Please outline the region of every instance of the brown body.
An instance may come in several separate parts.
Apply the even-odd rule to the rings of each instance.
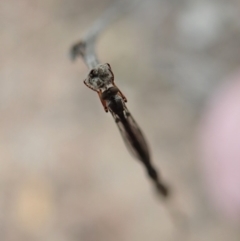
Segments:
[[[125,104],[128,100],[126,98],[115,84],[114,81],[114,77],[113,73],[109,64],[105,64],[103,65],[99,65],[95,68],[90,71],[87,78],[84,82],[85,85],[91,89],[97,92],[103,106],[106,112],[110,111],[118,127],[126,145],[129,150],[133,155],[136,159],[140,160],[145,166],[149,177],[153,180],[158,191],[160,193],[164,196],[168,196],[168,190],[164,183],[163,184],[154,166],[152,166],[150,152],[146,140],[143,135],[139,127],[127,108]]]

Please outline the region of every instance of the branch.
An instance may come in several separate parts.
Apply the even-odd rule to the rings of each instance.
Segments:
[[[78,57],[81,56],[84,61],[90,70],[91,69],[95,67],[100,63],[95,52],[95,47],[97,39],[100,34],[106,27],[114,22],[131,10],[143,1],[144,0],[118,0],[118,1],[114,3],[111,7],[109,7],[101,17],[97,20],[95,22],[89,30],[85,33],[80,41],[73,45],[70,52],[72,60],[74,60]]]

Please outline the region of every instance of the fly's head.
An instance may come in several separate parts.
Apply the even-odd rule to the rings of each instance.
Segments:
[[[107,64],[101,64],[92,69],[89,73],[85,81],[86,85],[90,87],[92,89],[97,91],[100,90],[104,90],[111,86],[112,82],[113,84],[114,77],[110,65],[106,63]]]

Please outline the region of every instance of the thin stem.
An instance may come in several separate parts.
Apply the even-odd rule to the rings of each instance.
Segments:
[[[91,69],[95,67],[100,63],[95,52],[95,48],[97,39],[100,34],[106,27],[114,22],[125,14],[132,9],[138,4],[139,4],[144,1],[142,0],[130,0],[132,1],[127,0],[121,1],[123,0],[119,0],[116,2],[106,10],[104,14],[97,20],[95,22],[89,30],[85,33],[80,41],[72,46],[71,51],[71,57],[74,61],[79,55],[84,61],[90,70]]]

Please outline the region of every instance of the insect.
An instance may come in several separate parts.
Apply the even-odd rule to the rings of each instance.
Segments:
[[[141,131],[136,122],[129,111],[126,105],[127,99],[116,85],[114,81],[114,75],[110,65],[108,63],[104,64],[100,64],[95,67],[91,69],[87,77],[84,81],[85,85],[94,91],[97,92],[104,109],[107,113],[109,111],[112,115],[118,127],[126,145],[130,152],[134,157],[142,162],[146,168],[147,172],[149,176],[155,184],[158,191],[160,193],[164,196],[168,196],[168,190],[164,183],[161,180],[155,168],[151,162],[150,152],[146,141]]]

